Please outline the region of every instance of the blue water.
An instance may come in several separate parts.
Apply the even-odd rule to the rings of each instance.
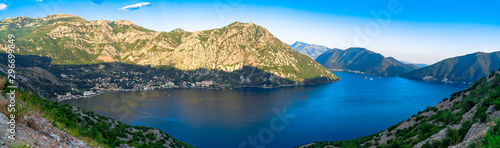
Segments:
[[[178,139],[198,147],[205,148],[246,147],[264,146],[269,147],[292,147],[319,141],[333,141],[350,139],[373,134],[412,116],[427,106],[433,106],[444,98],[448,97],[454,92],[464,89],[468,85],[431,83],[395,77],[379,77],[343,72],[333,72],[343,80],[334,83],[317,86],[305,86],[270,89],[250,88],[245,88],[229,91],[225,91],[201,89],[169,89],[148,91],[126,92],[110,92],[87,99],[69,100],[62,102],[72,105],[81,107],[132,125],[144,125],[158,128]]]

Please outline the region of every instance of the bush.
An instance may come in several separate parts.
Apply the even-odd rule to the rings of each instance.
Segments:
[[[154,141],[156,138],[155,134],[151,133],[147,134],[146,136],[150,141]]]
[[[463,107],[463,111],[464,109],[466,113],[467,112],[475,106],[475,102],[472,100],[468,100],[462,105]]]
[[[486,112],[488,108],[489,107],[482,106],[478,106],[476,113],[474,115],[473,119],[480,121],[482,123],[484,123],[486,121],[487,117]]]

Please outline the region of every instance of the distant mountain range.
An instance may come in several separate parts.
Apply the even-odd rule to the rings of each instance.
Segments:
[[[418,69],[418,67],[412,64],[405,64],[391,57],[387,57],[387,58],[380,54],[363,48],[349,48],[345,50],[333,49],[325,52],[316,58],[316,61],[331,70],[342,70],[358,72],[372,75],[391,76],[397,76],[412,70]]]
[[[307,84],[308,80],[323,79],[319,81],[313,81],[317,84],[332,82],[339,78],[312,59],[296,51],[275,37],[263,27],[250,23],[235,22],[225,27],[210,30],[191,32],[180,29],[176,29],[170,32],[158,32],[141,27],[129,21],[123,20],[110,21],[104,20],[88,21],[74,15],[64,14],[57,14],[41,18],[18,17],[5,19],[0,22],[0,35],[5,36],[10,33],[15,33],[16,37],[17,53],[24,55],[33,55],[51,57],[51,64],[60,65],[76,65],[95,64],[107,62],[118,62],[127,64],[148,65],[155,67],[168,67],[186,71],[202,69],[232,72],[248,67],[253,67],[276,76],[282,79],[290,80],[294,82],[283,84],[275,83],[276,78],[262,77],[267,86],[294,85]],[[253,81],[243,75],[241,82]],[[4,45],[0,50],[4,52],[8,49]],[[7,42],[5,38],[1,38],[0,42]]]
[[[401,61],[402,63],[415,65],[416,66],[420,68],[425,67],[430,65],[428,64],[422,64],[409,62],[405,61]]]
[[[290,45],[292,48],[301,53],[309,56],[315,59],[320,55],[325,52],[331,50],[331,49],[325,46],[312,44],[308,44],[303,42],[298,41],[291,45]]]
[[[345,50],[337,49],[330,49],[324,46],[304,43],[302,42],[296,42],[295,44],[291,45],[294,49],[304,54],[307,54],[312,57],[317,51],[326,51],[316,58],[316,61],[331,70],[346,71],[362,73],[371,75],[392,76],[399,76],[407,78],[424,80],[427,81],[436,81],[450,83],[471,83],[486,75],[500,67],[500,51],[491,53],[485,53],[481,52],[450,58],[431,65],[414,63],[403,61],[399,61],[391,57],[387,57],[364,48],[349,48]]]
[[[418,69],[402,75],[402,77],[409,78],[425,80],[429,81],[452,82],[463,82],[470,83],[475,81],[482,77],[486,76],[492,71],[494,71],[500,68],[500,51],[496,52],[488,53],[479,52],[457,57],[449,58],[429,66]]]

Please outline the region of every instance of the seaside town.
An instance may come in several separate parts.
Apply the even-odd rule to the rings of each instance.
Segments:
[[[108,73],[107,72],[105,77],[85,77],[77,76],[74,74],[61,74],[60,76],[63,80],[71,82],[81,82],[95,85],[94,86],[86,90],[75,88],[71,88],[71,92],[68,92],[64,94],[56,94],[59,101],[84,97],[88,97],[100,94],[105,92],[112,91],[127,91],[148,90],[168,88],[209,88],[214,86],[216,84],[212,81],[207,81],[193,82],[181,81],[176,83],[170,78],[163,76],[153,76],[148,78],[144,78],[147,74],[143,72],[133,71],[112,71]],[[92,71],[86,67],[80,67],[77,71],[82,71],[86,73],[92,73]],[[100,67],[101,69],[105,67]]]

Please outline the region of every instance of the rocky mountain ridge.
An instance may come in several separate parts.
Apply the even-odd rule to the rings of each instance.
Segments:
[[[73,15],[63,14],[58,14],[40,18],[17,17],[4,19],[0,23],[0,34],[13,33],[17,38],[18,53],[25,55],[34,55],[51,57],[53,64],[62,65],[73,64],[92,64],[106,62],[118,62],[142,65],[150,65],[154,67],[165,66],[187,71],[203,68],[209,70],[219,70],[230,72],[240,69],[244,66],[249,66],[257,68],[284,78],[299,82],[320,77],[325,77],[330,79],[327,83],[339,79],[334,74],[310,58],[297,52],[275,37],[263,27],[250,23],[236,22],[224,27],[210,30],[192,32],[188,32],[181,29],[177,29],[170,32],[159,32],[143,28],[129,21],[122,20],[112,21],[102,20],[88,21]],[[0,49],[6,51],[6,46]]]

